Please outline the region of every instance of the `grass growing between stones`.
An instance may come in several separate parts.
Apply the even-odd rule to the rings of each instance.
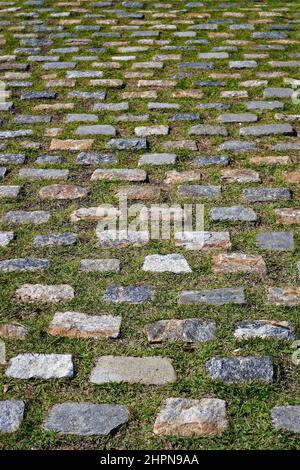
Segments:
[[[94,167],[79,166],[74,162],[78,152],[49,151],[50,138],[43,136],[47,127],[61,127],[60,139],[76,139],[75,130],[81,123],[66,124],[63,119],[67,113],[93,113],[91,101],[70,99],[67,94],[75,88],[58,88],[58,103],[74,102],[73,110],[33,111],[33,106],[40,103],[19,100],[23,89],[13,89],[14,113],[5,113],[6,129],[33,128],[34,134],[32,140],[41,144],[41,149],[23,149],[20,141],[9,141],[3,153],[25,153],[27,168],[36,168],[35,159],[42,154],[62,154],[62,163],[42,167],[71,170],[67,183],[90,187],[90,195],[79,201],[46,201],[39,198],[39,189],[57,181],[25,181],[18,176],[19,167],[10,167],[4,184],[23,185],[18,200],[1,200],[0,217],[11,210],[45,210],[51,213],[50,221],[43,225],[21,225],[15,228],[1,220],[1,230],[15,230],[16,238],[6,247],[1,248],[1,259],[32,257],[50,259],[50,268],[45,272],[0,273],[0,323],[19,323],[30,328],[25,340],[5,339],[8,360],[20,353],[72,353],[75,361],[75,375],[72,379],[21,381],[4,376],[5,367],[0,366],[0,400],[21,399],[26,402],[26,417],[16,433],[0,435],[0,449],[284,449],[300,449],[298,434],[274,429],[271,420],[271,407],[279,405],[300,405],[300,366],[292,363],[293,348],[290,343],[273,339],[238,341],[233,336],[235,322],[247,319],[287,320],[294,325],[296,339],[300,334],[299,307],[274,306],[267,302],[267,287],[299,284],[299,226],[292,225],[296,249],[292,253],[261,250],[255,243],[256,233],[291,230],[276,223],[274,209],[288,207],[299,208],[299,185],[284,182],[283,172],[297,170],[299,166],[297,152],[288,152],[294,162],[288,165],[256,165],[250,162],[250,157],[276,155],[271,147],[287,138],[280,136],[257,139],[260,152],[230,154],[230,164],[234,169],[247,168],[260,172],[264,187],[289,187],[293,193],[293,200],[249,205],[242,199],[243,188],[260,186],[260,183],[226,183],[221,180],[219,166],[199,167],[204,176],[199,184],[223,185],[220,198],[196,200],[205,204],[205,230],[230,232],[232,250],[263,255],[268,268],[268,274],[264,276],[239,274],[223,275],[214,274],[211,268],[211,253],[189,251],[176,247],[173,240],[154,241],[142,247],[127,247],[123,249],[104,249],[97,246],[94,222],[70,223],[70,214],[79,207],[91,207],[104,203],[118,205],[116,193],[119,188],[134,185],[124,182],[90,181]],[[194,77],[179,79],[175,88],[159,88],[157,102],[180,103],[182,112],[201,114],[201,123],[218,125],[218,115],[228,112],[246,112],[244,101],[261,100],[264,87],[247,88],[248,99],[220,99],[221,91],[240,89],[239,82],[256,78],[256,73],[274,70],[267,63],[272,60],[289,60],[291,53],[297,51],[296,44],[286,44],[284,51],[270,51],[267,59],[257,59],[258,68],[242,71],[228,69],[228,60],[214,61],[215,69],[206,71],[191,69]],[[150,180],[160,187],[169,169],[183,171],[199,168],[191,162],[199,155],[228,154],[217,149],[224,140],[240,140],[239,124],[226,125],[230,137],[188,136],[188,129],[199,122],[183,121],[171,123],[167,119],[178,111],[148,112],[148,99],[129,99],[130,112],[136,114],[149,112],[151,118],[143,123],[117,122],[115,117],[124,112],[95,112],[99,118],[98,124],[111,124],[117,127],[121,138],[134,138],[134,128],[140,125],[170,125],[170,133],[167,137],[154,136],[148,138],[151,152],[162,152],[161,145],[163,141],[188,139],[197,141],[198,151],[176,149],[177,161],[175,166],[144,166]],[[194,398],[217,397],[226,400],[230,427],[223,435],[212,437],[161,437],[153,434],[154,421],[165,400],[170,397]],[[122,404],[129,407],[130,421],[105,438],[65,436],[41,430],[51,405],[68,401]],[[177,383],[161,386],[118,384],[94,385],[89,382],[89,376],[97,357],[102,355],[159,356],[170,358],[177,374]],[[276,376],[273,384],[227,385],[209,380],[204,363],[213,356],[232,356],[271,355],[274,359]],[[56,311],[76,311],[91,314],[122,315],[121,336],[116,340],[98,340],[55,337],[48,335],[48,326]],[[179,342],[169,342],[154,346],[148,343],[144,331],[145,324],[158,320],[196,318],[216,320],[217,334],[215,341],[192,346]],[[75,288],[75,298],[68,303],[51,305],[19,303],[14,298],[16,289],[25,283],[69,284]],[[182,290],[200,290],[243,285],[246,295],[246,305],[178,305],[178,296]],[[104,291],[110,284],[151,286],[155,290],[154,301],[140,305],[112,304],[103,301]],[[245,7],[224,9],[244,13],[244,18],[232,18],[238,22],[248,23],[259,20],[258,11],[272,12],[287,7],[279,18],[271,18],[277,23],[288,23],[299,16],[297,4],[271,0],[263,4],[247,2]],[[143,272],[142,267],[146,255],[154,254],[183,253],[193,272],[181,275]],[[132,62],[123,62],[120,70],[104,70],[104,78],[122,78],[126,83],[124,90],[91,87],[88,79],[78,79],[75,89],[87,91],[107,91],[106,104],[127,101],[121,98],[122,91],[137,91],[136,79],[124,79],[124,73],[131,70]],[[224,45],[224,38],[212,37],[208,31],[198,31],[197,38],[209,39],[209,44],[198,44],[195,51],[179,51],[183,58],[177,62],[167,61],[164,69],[155,73],[153,78],[166,79],[179,71],[176,63],[198,61],[198,52],[209,52],[215,47]],[[253,207],[259,218],[258,223],[226,222],[211,222],[208,210],[214,206],[246,205]],[[32,239],[37,235],[70,231],[79,234],[75,246],[65,247],[35,248]],[[119,161],[111,168],[136,168],[142,151],[111,151],[105,147],[109,138],[96,135],[93,150],[114,154]],[[121,265],[121,273],[80,272],[80,260],[85,258],[119,258]],[[125,39],[93,36],[92,32],[76,31],[78,38],[91,37],[91,43],[80,47],[80,53],[60,55],[61,60],[71,60],[72,55],[89,55],[88,49],[101,46],[104,42],[124,40],[135,46],[137,39],[124,32]],[[241,78],[226,80],[226,87],[209,88],[193,85],[196,80],[209,80],[212,72],[228,73],[241,72]],[[14,114],[44,114],[53,116],[52,124],[14,125]],[[48,89],[40,76],[52,74],[37,63],[31,66],[32,91]],[[171,94],[175,89],[203,89],[204,96],[202,100],[174,99]],[[177,197],[178,184],[161,193],[161,203],[192,203],[193,199]],[[7,40],[2,53],[12,54],[19,43],[12,28],[1,30]],[[137,53],[135,61],[150,61],[155,54],[177,52],[161,50],[161,45],[153,44],[147,52]],[[204,110],[197,107],[200,102],[221,102],[232,104],[231,110]],[[258,124],[277,123],[274,111],[254,111],[260,118]],[[258,52],[246,44],[230,54],[230,60],[243,60],[244,54]],[[160,37],[175,45],[184,45],[189,38],[175,38],[172,31],[163,30]],[[218,1],[207,4],[211,21],[223,18]],[[112,55],[118,55],[117,46],[112,46],[99,56],[98,62],[110,61]],[[235,32],[227,39],[252,41],[252,31]],[[285,114],[299,114],[299,106],[283,99]],[[55,38],[53,45],[42,49],[46,56],[52,48],[66,47],[65,39]],[[268,78],[268,87],[283,87],[283,77]],[[71,18],[81,19],[81,24],[92,24],[92,20],[72,10]],[[57,25],[57,18],[50,18],[42,11],[39,17],[49,25]],[[66,7],[47,0],[44,7],[55,6],[55,11],[64,12]],[[79,62],[76,70],[93,69],[89,62]],[[284,69],[287,77],[297,78],[297,69]],[[184,2],[172,1],[172,9],[184,10]],[[269,23],[257,23],[255,30],[266,31]],[[299,41],[299,28],[289,34],[294,41]],[[65,70],[55,70],[58,79],[65,79]],[[229,32],[227,24],[219,24],[218,32]],[[185,20],[187,13],[180,10],[175,19]],[[122,18],[119,24],[132,25],[130,18]],[[22,11],[30,13],[33,8],[22,3]],[[178,30],[182,31],[193,25],[178,24]],[[110,25],[103,25],[101,31],[110,32]],[[27,56],[19,55],[17,61],[26,62]],[[66,31],[74,32],[74,26],[66,26]],[[162,22],[172,22],[172,18],[161,18]],[[270,42],[263,40],[253,40],[257,44]],[[153,1],[146,9],[155,10]],[[114,18],[113,13],[105,13],[108,19]],[[84,1],[83,8],[92,5]],[[298,122],[292,125],[299,130]]]

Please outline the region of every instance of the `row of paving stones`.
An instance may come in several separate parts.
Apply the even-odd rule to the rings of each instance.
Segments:
[[[220,253],[212,256],[212,272],[224,274],[233,273],[267,274],[267,267],[264,258],[260,255],[256,255],[244,253]],[[191,273],[192,270],[184,256],[180,254],[170,254],[164,255],[154,254],[146,256],[142,268],[143,271],[149,272],[183,274]],[[43,258],[19,258],[15,259],[8,259],[0,262],[0,272],[25,271],[39,271],[48,269],[50,265],[50,260]],[[80,260],[80,271],[120,272],[120,261],[117,259],[107,259],[84,259]],[[190,245],[194,248],[192,241],[188,240],[187,243],[184,239],[184,244]],[[199,247],[201,244],[201,239],[196,240]],[[284,251],[280,247],[280,251]]]
[[[167,398],[155,421],[153,430],[155,434],[162,435],[193,436],[208,436],[221,434],[227,430],[229,426],[226,410],[226,401],[216,398],[206,398],[199,400],[188,398]],[[44,431],[49,431],[82,436],[97,435],[107,435],[113,430],[128,421],[130,417],[128,407],[121,405],[67,402],[54,405],[42,426]],[[26,404],[20,400],[0,401],[0,432],[7,433],[16,431],[22,423]],[[296,432],[300,431],[300,406],[277,406],[271,409],[272,424],[276,428]]]
[[[244,287],[228,287],[204,290],[186,290],[181,292],[177,303],[187,305],[205,304],[209,305],[242,304],[246,303]],[[71,285],[63,284],[50,285],[40,284],[23,284],[15,291],[15,297],[19,302],[40,303],[45,303],[66,302],[72,300],[75,295],[75,290]],[[124,285],[110,284],[105,290],[103,298],[107,303],[119,303],[140,304],[154,300],[155,295],[155,289],[148,285]],[[300,304],[300,288],[296,286],[287,286],[283,287],[268,287],[268,302],[273,305],[294,307]]]
[[[122,316],[104,315],[91,315],[80,312],[70,311],[64,312],[56,312],[52,321],[50,322],[48,331],[51,335],[93,339],[110,338],[114,339],[119,337],[122,319]],[[204,320],[196,318],[189,318],[187,319],[178,319],[160,320],[146,325],[144,329],[147,339],[151,343],[162,343],[168,341],[180,341],[188,343],[194,343],[211,341],[215,339],[216,335],[216,322],[212,320]],[[234,335],[237,339],[268,338],[290,340],[294,340],[294,327],[287,321],[255,320],[244,320],[236,323],[234,331]],[[20,324],[8,323],[2,323],[0,326],[0,337],[4,338],[25,340],[30,328]]]

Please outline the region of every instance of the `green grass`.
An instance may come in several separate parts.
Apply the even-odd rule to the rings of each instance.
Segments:
[[[277,226],[273,209],[280,207],[299,207],[299,187],[283,182],[282,172],[298,169],[297,152],[290,153],[296,162],[292,165],[255,165],[249,162],[252,152],[230,156],[232,168],[250,168],[258,170],[265,186],[289,186],[293,192],[293,201],[252,205],[260,218],[259,224],[235,223],[211,223],[208,209],[214,205],[243,204],[242,190],[257,184],[222,184],[221,198],[204,200],[206,212],[206,230],[229,230],[234,251],[263,254],[268,267],[268,274],[264,277],[245,275],[215,275],[211,269],[211,253],[187,252],[175,246],[173,241],[153,241],[147,246],[122,249],[102,249],[96,245],[95,224],[86,222],[70,223],[70,215],[75,209],[105,203],[118,204],[115,194],[124,183],[90,182],[90,176],[94,168],[77,166],[74,162],[78,152],[52,152],[63,156],[62,165],[44,165],[50,168],[68,168],[71,172],[67,182],[91,187],[91,194],[81,201],[53,202],[39,200],[38,189],[55,181],[27,182],[19,179],[17,167],[11,167],[3,184],[23,184],[22,192],[16,201],[2,201],[0,215],[18,209],[51,211],[51,219],[45,226],[15,226],[16,239],[7,247],[1,249],[1,259],[24,257],[48,257],[51,262],[50,270],[39,273],[0,273],[0,322],[16,322],[31,328],[25,340],[5,340],[8,359],[20,353],[30,352],[53,353],[70,353],[74,354],[76,374],[71,380],[23,381],[9,379],[4,375],[5,367],[0,367],[0,399],[23,399],[26,403],[26,417],[17,433],[0,436],[0,449],[300,449],[300,438],[295,434],[274,429],[271,422],[271,408],[276,405],[300,404],[300,367],[291,362],[293,348],[286,342],[271,340],[238,341],[232,336],[235,323],[244,319],[288,320],[295,326],[296,338],[300,335],[299,308],[274,306],[267,303],[268,286],[300,285],[296,264],[299,259],[299,227]],[[220,91],[237,89],[240,81],[254,79],[256,72],[271,71],[268,60],[287,60],[290,53],[297,51],[297,44],[287,44],[285,51],[269,51],[269,59],[258,59],[258,69],[241,71],[229,70],[226,61],[214,61],[215,69],[211,71],[188,70],[195,76],[179,80],[176,88],[159,88],[157,101],[181,103],[180,112],[199,112],[204,123],[216,125],[220,110],[198,110],[197,103],[213,101],[231,102],[231,112],[245,112],[244,101],[262,99],[263,87],[247,88],[249,99],[220,99]],[[229,429],[222,436],[201,438],[160,437],[153,434],[153,423],[167,397],[219,397],[227,402]],[[53,404],[67,401],[124,404],[130,409],[130,421],[106,438],[63,436],[43,431],[41,425]],[[160,387],[123,384],[92,385],[88,377],[98,356],[110,354],[142,356],[161,355],[171,359],[178,376],[177,383]],[[277,377],[273,384],[224,385],[210,380],[205,370],[205,361],[215,355],[273,355]],[[123,319],[120,339],[113,341],[51,337],[46,331],[55,312],[71,310],[92,314],[108,313],[121,315]],[[179,343],[168,343],[158,346],[149,345],[143,330],[146,324],[155,320],[193,317],[216,320],[217,336],[213,342],[191,346]],[[52,114],[52,125],[35,124],[32,140],[41,143],[41,150],[24,150],[19,142],[8,142],[6,152],[24,152],[27,156],[27,168],[34,167],[36,157],[49,151],[50,138],[43,137],[47,127],[62,127],[59,139],[75,138],[76,123],[66,124],[63,117],[68,113],[93,112],[91,101],[73,100],[74,109],[69,111],[31,111],[34,103],[19,100],[22,89],[14,89],[15,114]],[[67,283],[75,288],[75,298],[67,304],[47,305],[17,303],[14,298],[15,290],[24,283]],[[199,154],[216,154],[222,138],[195,138],[188,135],[188,130],[195,122],[170,123],[171,131],[169,137],[149,137],[151,151],[161,151],[161,141],[186,139],[197,140],[201,152],[177,150],[177,171],[192,169],[191,161]],[[206,289],[244,285],[247,301],[245,305],[204,306],[180,306],[177,301],[181,290]],[[111,284],[148,284],[155,289],[154,301],[143,305],[108,304],[103,301],[104,288]],[[145,256],[154,253],[179,253],[183,253],[193,270],[191,274],[181,275],[145,273],[141,269]],[[291,230],[295,233],[295,253],[264,252],[255,246],[255,237],[258,232]],[[174,89],[197,88],[193,81],[209,79],[213,72],[231,73],[240,72],[241,79],[224,79],[228,85],[223,88],[203,88],[204,96],[201,100],[171,98]],[[298,5],[269,0],[255,9],[252,2],[246,3],[250,10],[239,10],[246,15],[235,20],[244,23],[259,19],[258,11],[269,11],[287,6],[280,17],[271,18],[276,23],[287,22],[295,17]],[[78,235],[78,243],[71,247],[38,249],[33,246],[34,235],[75,230]],[[117,257],[121,262],[121,272],[117,274],[87,273],[78,271],[80,258]],[[88,55],[88,49],[110,41],[128,41],[128,45],[140,44],[137,39],[125,34],[125,39],[93,37],[90,32],[78,31],[78,37],[91,37],[91,43],[80,47],[80,53],[61,55],[61,60],[67,60],[74,55]],[[210,32],[199,31],[196,38],[210,38],[209,44],[195,45],[196,51],[182,51],[182,62],[197,61],[197,52],[209,51],[215,46],[222,46],[227,38],[210,37]],[[121,137],[134,137],[134,127],[145,123],[116,123],[115,118],[119,113],[98,113],[100,124],[115,124]],[[57,78],[65,78],[65,70],[45,71],[39,62],[31,66],[33,90],[42,90],[46,86],[40,75],[57,73]],[[119,160],[115,167],[136,168],[140,152],[113,152]],[[204,167],[201,184],[220,184],[220,167]],[[155,54],[177,52],[162,50],[160,44],[152,44],[148,51],[136,53],[136,61],[150,61]],[[12,54],[19,42],[10,27],[2,30],[7,42],[3,49],[5,54]],[[260,156],[273,155],[271,147],[285,137],[259,139]],[[151,112],[146,125],[167,124],[171,112]],[[169,61],[155,78],[167,79],[179,70],[176,61]],[[104,70],[104,78],[122,78],[125,71],[130,71],[132,62],[122,62],[121,70]],[[129,100],[131,113],[147,113],[147,99]],[[162,183],[168,167],[145,167],[151,177]],[[162,194],[162,201],[172,203],[192,202],[178,199],[175,186]],[[238,47],[238,52],[230,52],[230,60],[242,59],[244,53],[256,52],[249,43]],[[184,45],[186,38],[173,38],[173,31],[161,31],[161,39],[168,39],[172,45]],[[252,40],[252,31],[236,31],[231,38],[259,43],[264,41]],[[120,102],[122,90],[108,89],[106,102]],[[90,86],[88,79],[79,79],[75,89],[97,91],[103,89]],[[119,55],[116,47],[107,47],[107,52],[99,55],[99,61],[110,61],[112,55]],[[259,112],[260,124],[275,122],[274,112]],[[209,2],[211,20],[222,18],[223,10],[216,11],[217,2]],[[58,88],[58,102],[70,102],[66,95],[74,88]],[[92,24],[94,20],[72,10],[71,19],[81,19],[81,24]],[[41,52],[46,55],[51,49],[66,46],[65,40],[59,38]],[[93,150],[106,151],[106,138],[96,137]],[[26,128],[31,126],[16,126],[10,113],[3,113],[9,129]],[[285,100],[285,113],[299,114],[298,106]],[[229,125],[229,139],[239,139],[239,125]],[[283,77],[269,78],[268,86],[283,86]],[[126,79],[126,91],[136,91],[136,79]],[[58,25],[58,20],[41,13],[40,17],[49,25]],[[299,30],[295,23],[295,31],[287,33],[293,39],[299,42]],[[297,69],[284,69],[287,77],[297,78]],[[78,69],[92,69],[90,62],[78,62]],[[16,24],[22,20],[8,15],[4,18]],[[219,25],[218,32],[230,32],[227,25]],[[174,9],[182,9],[183,2],[173,1]],[[257,24],[255,30],[267,30],[267,24]],[[184,20],[188,13],[178,12],[177,20]],[[1,222],[1,230],[12,229],[11,225]],[[118,24],[131,24],[132,20],[122,18]],[[30,12],[32,7],[22,4],[22,11]],[[186,30],[190,25],[178,24],[178,30]],[[110,31],[110,25],[103,25],[100,31]],[[65,11],[66,7],[54,5],[57,11]],[[162,23],[172,21],[172,18],[161,18]],[[26,56],[18,56],[18,61],[25,62]],[[46,0],[44,6],[53,6],[53,2]],[[66,31],[75,31],[73,26],[66,26]],[[196,23],[205,20],[192,18]],[[29,25],[23,32],[31,32]],[[146,12],[146,20],[152,16]]]

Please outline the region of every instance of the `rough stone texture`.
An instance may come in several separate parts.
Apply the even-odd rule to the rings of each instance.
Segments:
[[[98,359],[90,377],[90,381],[95,384],[128,382],[133,384],[136,383],[150,385],[163,385],[168,383],[172,383],[176,381],[176,374],[170,360],[166,358],[158,356],[154,357],[141,357],[119,356],[103,356]]]
[[[267,125],[261,125],[245,127],[240,129],[240,133],[241,135],[250,136],[263,136],[283,134],[284,135],[293,135],[295,132],[293,128],[290,124],[271,124]]]
[[[69,199],[76,199],[86,197],[90,189],[78,186],[64,185],[54,184],[56,185],[51,185],[43,187],[39,192],[39,194],[42,199],[56,199],[60,200]]]
[[[82,259],[80,263],[80,270],[83,271],[112,272],[119,272],[120,270],[120,261],[117,259]]]
[[[18,210],[16,211],[9,211],[2,217],[2,221],[9,222],[16,225],[23,224],[43,224],[47,222],[50,218],[50,213],[45,211],[28,211]]]
[[[273,361],[271,356],[250,356],[248,357],[216,357],[209,359],[206,363],[206,367],[208,374],[212,380],[219,380],[227,384],[236,383],[244,383],[250,381],[272,382],[274,378]]]
[[[25,409],[25,403],[21,400],[5,400],[0,402],[0,433],[11,433],[17,431],[21,424],[22,423]]]
[[[187,305],[201,304],[214,305],[223,305],[232,303],[235,304],[244,304],[245,300],[244,289],[241,287],[233,287],[231,288],[222,288],[209,290],[197,291],[182,291],[179,297],[179,303]]]
[[[143,266],[143,271],[156,272],[168,272],[178,274],[184,273],[188,273],[192,272],[192,271],[183,255],[179,254],[173,254],[165,255],[153,254],[155,255],[150,255],[145,258]]]
[[[74,290],[71,286],[62,284],[54,285],[30,284],[24,284],[16,290],[16,298],[23,302],[34,302],[51,303],[61,301],[66,301],[71,300],[74,296]]]
[[[68,312],[57,312],[54,317],[49,326],[49,334],[57,336],[63,336],[83,338],[92,338],[96,339],[107,338],[117,338],[119,335],[121,323],[121,316],[103,315],[89,315],[78,312],[66,311]]]
[[[289,322],[283,321],[257,320],[249,321],[245,320],[237,323],[235,327],[234,336],[238,339],[264,338],[269,338],[290,340],[294,339],[293,329]]]
[[[185,437],[194,436],[210,436],[222,434],[227,429],[228,425],[226,414],[226,404],[224,400],[213,398],[205,398],[201,400],[177,398],[170,398],[165,401],[164,406],[159,413],[154,424],[154,433],[160,435],[172,435]]]
[[[44,379],[73,377],[74,371],[72,356],[71,354],[47,354],[29,353],[27,354],[21,354],[12,358],[9,363],[5,373],[5,376],[20,379],[28,379],[37,378]]]
[[[292,287],[288,286],[286,287],[273,287],[269,288],[268,293],[268,301],[272,304],[278,305],[295,306],[300,305],[300,287]]]
[[[127,303],[138,304],[153,300],[154,292],[150,287],[146,286],[124,286],[110,285],[106,290],[104,296],[104,300],[108,302],[120,303],[124,302]]]
[[[210,216],[212,221],[235,221],[254,222],[257,220],[257,216],[253,209],[242,206],[230,206],[228,207],[213,207],[210,212]]]
[[[1,231],[0,234],[0,247],[4,247],[8,245],[14,238],[14,232],[10,231]]]
[[[300,406],[294,405],[288,405],[284,406],[277,406],[273,407],[271,411],[272,417],[272,424],[276,429],[290,431],[296,433],[300,433]]]
[[[215,339],[216,325],[214,321],[205,321],[195,318],[182,320],[178,319],[170,320],[162,320],[146,325],[145,332],[150,343],[159,343],[169,341],[181,341],[189,343],[206,342]]]
[[[147,174],[144,170],[138,169],[96,169],[93,173],[91,177],[91,181],[98,180],[124,181],[133,181],[131,182],[140,181],[145,181]]]
[[[21,339],[21,340],[25,339],[27,334],[29,330],[28,327],[22,325],[9,323],[5,323],[7,324],[0,324],[0,337],[2,337],[12,339]]]
[[[76,243],[77,239],[77,234],[70,232],[66,232],[64,233],[53,234],[45,235],[40,235],[35,237],[33,242],[35,247],[42,247],[49,246],[47,247],[58,246],[68,246],[73,245]]]
[[[230,239],[229,232],[188,232],[175,232],[174,237],[176,246],[183,246],[187,250],[203,250],[201,251],[230,250],[231,248],[231,244]]]
[[[276,223],[285,225],[300,224],[300,209],[286,208],[282,208],[284,209],[275,209]]]
[[[294,251],[294,242],[293,233],[289,232],[272,232],[270,233],[261,233],[257,234],[256,238],[256,242],[257,246],[265,250],[286,251]]]
[[[106,436],[113,430],[122,424],[126,423],[129,418],[129,413],[127,407],[118,405],[104,404],[82,403],[66,402],[68,403],[57,404],[52,407],[48,416],[43,425],[44,430],[66,434],[82,436]]]
[[[253,202],[251,203],[260,202],[268,202],[274,201],[287,200],[291,199],[291,191],[287,188],[282,187],[280,188],[265,188],[261,187],[259,188],[248,188],[243,191],[243,198],[248,202]]]
[[[49,260],[45,259],[29,258],[20,258],[18,259],[13,259],[0,261],[0,272],[24,271],[38,271],[48,269],[49,265]]]
[[[127,245],[140,246],[149,243],[149,231],[133,231],[119,230],[121,231],[113,230],[108,230],[102,231],[102,225],[96,229],[96,234],[98,241],[98,245],[101,247],[122,247]]]
[[[212,268],[213,272],[218,273],[224,273],[222,274],[241,272],[245,273],[262,274],[266,274],[267,268],[264,260],[262,256],[243,253],[230,253],[226,254],[217,254],[212,257]]]

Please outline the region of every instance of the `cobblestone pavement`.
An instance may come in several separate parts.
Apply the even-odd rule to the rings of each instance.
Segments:
[[[0,357],[0,449],[300,449],[300,358],[298,352],[300,288],[299,226],[300,222],[299,188],[300,52],[300,4],[296,1],[173,1],[9,0],[0,2]],[[161,203],[167,206],[204,205],[204,231],[172,232],[170,237],[154,239],[147,229],[147,207]],[[129,206],[142,207],[139,231],[110,226],[120,213],[119,199],[126,196]]]

